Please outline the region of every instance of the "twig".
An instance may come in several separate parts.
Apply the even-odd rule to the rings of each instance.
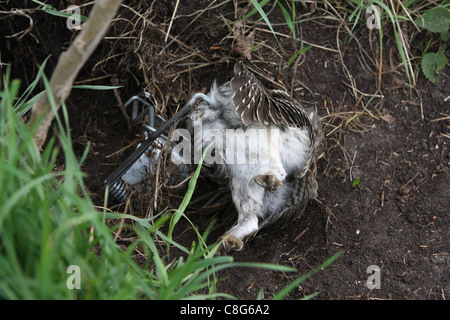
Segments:
[[[401,186],[399,190],[401,190],[399,191],[403,190],[403,188],[413,181],[419,174],[419,172],[417,172],[414,176],[413,178],[412,178],[403,185]]]
[[[50,80],[50,85],[56,104],[56,110],[58,110],[61,104],[69,95],[74,81],[80,70],[97,46],[106,32],[122,1],[123,0],[99,0],[96,1],[85,27],[76,38],[67,51],[61,54],[55,69]],[[30,128],[38,122],[40,122],[34,136],[34,140],[38,147],[41,149],[46,139],[48,130],[55,116],[49,101],[47,93],[33,105],[32,112],[29,123]]]
[[[446,115],[442,113],[441,114],[446,116],[440,118],[436,118],[429,121],[431,122],[434,122],[446,120],[450,120],[450,115]]]
[[[121,98],[119,90],[116,88],[113,90],[119,107],[126,121],[127,125],[128,131],[131,132],[131,121],[130,117],[126,111],[123,103]],[[117,77],[113,77],[111,80],[114,86],[117,86],[118,85],[118,81]]]
[[[167,32],[165,37],[164,42],[167,43],[168,37],[169,36],[172,25],[177,11],[179,3],[179,0],[176,1],[178,2],[176,2],[173,14],[169,24]]]

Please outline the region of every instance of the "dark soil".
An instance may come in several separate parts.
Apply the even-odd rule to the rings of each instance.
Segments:
[[[300,47],[300,42],[288,37],[278,37],[286,53],[281,53],[278,44],[264,23],[258,23],[255,35],[255,44],[265,43],[252,54],[252,63],[264,69],[306,106],[316,106],[322,118],[326,137],[326,152],[318,164],[319,197],[311,202],[300,219],[281,229],[255,238],[248,242],[243,251],[232,254],[235,261],[265,262],[296,267],[297,273],[284,273],[245,268],[229,269],[221,272],[217,291],[228,293],[242,299],[269,298],[283,287],[320,264],[339,250],[344,254],[330,266],[299,285],[287,297],[294,300],[320,291],[314,299],[447,299],[450,294],[449,218],[450,214],[449,90],[450,86],[449,67],[445,68],[437,85],[429,83],[418,70],[417,81],[411,91],[389,26],[383,39],[383,75],[378,83],[379,42],[376,32],[371,33],[362,26],[353,41],[341,21],[321,19],[325,11],[320,5],[303,7],[299,2],[296,13],[306,18],[297,29],[302,40],[315,45],[285,70],[286,63]],[[148,19],[147,24],[129,9],[123,8],[104,41],[79,75],[78,83],[123,85],[117,92],[123,103],[133,95],[145,90],[152,92],[158,102],[160,114],[169,118],[195,92],[207,90],[215,78],[220,83],[231,79],[233,65],[240,55],[233,50],[235,42],[220,15],[235,21],[233,3],[192,15],[211,2],[198,0],[180,2],[167,45],[164,38],[176,1],[168,1],[150,10],[151,1],[131,1],[127,4]],[[114,91],[89,91],[73,90],[68,103],[75,151],[81,155],[89,142],[91,148],[82,168],[87,174],[86,182],[95,204],[101,206],[104,202],[103,181],[143,138],[139,125],[128,128]],[[38,66],[49,53],[54,53],[47,68],[50,74],[61,51],[65,49],[76,34],[66,29],[64,20],[39,12],[29,12],[35,22],[32,29],[22,37],[4,38],[28,27],[28,18],[17,15],[0,20],[1,63],[11,63],[13,76],[29,83],[36,74]],[[182,220],[177,227],[176,241],[186,245],[196,238],[189,224]],[[366,270],[374,264],[380,268],[380,289],[368,289],[366,282],[370,274]],[[194,203],[187,214],[204,231],[209,220]],[[193,200],[201,203],[200,195],[217,189],[217,185],[203,177]],[[137,201],[129,210],[139,216],[148,216],[152,202]],[[419,57],[418,43],[428,37],[424,31],[412,39],[411,54]],[[186,189],[185,185],[159,205],[176,204]],[[269,16],[271,23],[284,22],[281,14],[276,7]],[[109,205],[112,210],[124,211],[124,205],[110,200]],[[290,34],[287,26],[274,26],[277,33]],[[209,239],[213,242],[222,230],[214,229]],[[63,8],[66,4],[56,1],[55,7]],[[360,183],[351,187],[358,177]]]

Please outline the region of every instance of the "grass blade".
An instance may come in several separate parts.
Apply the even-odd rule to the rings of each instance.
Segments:
[[[279,292],[273,297],[272,296],[272,300],[279,300],[283,299],[286,295],[294,289],[300,284],[313,275],[329,266],[331,264],[343,254],[342,250],[336,253],[331,257],[328,259],[323,263],[314,269],[304,275],[301,276],[297,279],[288,285]]]
[[[283,54],[285,53],[285,52],[275,33],[269,20],[267,16],[263,10],[260,4],[255,0],[251,0],[251,1],[254,6],[266,23],[270,29],[274,36]]]

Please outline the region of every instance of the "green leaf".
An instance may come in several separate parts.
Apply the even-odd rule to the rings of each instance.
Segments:
[[[302,54],[306,52],[307,51],[312,48],[312,45],[307,46],[306,48],[302,48],[293,55],[289,60],[287,66],[288,67],[293,63],[299,54]]]
[[[293,33],[295,39],[295,25],[292,20],[290,15],[283,5],[282,4],[278,2],[278,4],[281,9],[285,20],[288,26]]]
[[[243,21],[247,19],[253,15],[258,11],[255,7],[242,18],[240,20],[232,21],[227,20],[222,14],[220,14],[222,19],[223,20],[224,20],[226,26],[230,28],[230,26],[236,23]],[[264,0],[259,3],[259,4],[261,8],[265,6],[270,0]]]
[[[256,7],[253,9],[248,13],[240,20],[238,21],[242,21],[248,18],[254,14],[258,11]],[[261,8],[265,6],[270,0],[264,0],[260,2],[259,5]]]
[[[99,85],[73,85],[72,88],[75,89],[80,89],[99,90],[109,90],[121,88],[124,86],[117,86]]]
[[[66,18],[71,18],[76,21],[85,22],[89,19],[85,16],[77,14],[73,14],[69,12],[58,11],[56,8],[50,5],[37,0],[31,0],[34,2],[38,4],[43,6],[42,10],[47,13],[56,16]]]
[[[352,188],[354,188],[358,185],[360,181],[360,177],[359,177],[353,181],[352,184]]]
[[[448,31],[444,32],[442,32],[441,35],[442,40],[445,41],[449,41],[450,39],[450,32]]]
[[[448,31],[450,27],[450,13],[447,9],[440,7],[435,7],[425,12],[421,18],[416,19],[416,23],[419,27],[423,27],[427,30],[431,32],[437,32],[442,33]]]
[[[436,84],[438,81],[440,76],[439,71],[444,68],[447,63],[447,59],[444,55],[437,53],[426,53],[423,57],[421,63],[422,70],[427,79]]]

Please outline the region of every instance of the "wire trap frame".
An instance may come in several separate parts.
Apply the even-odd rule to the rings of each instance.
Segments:
[[[104,182],[105,187],[109,188],[109,192],[117,201],[124,202],[129,192],[129,185],[136,185],[147,176],[154,173],[149,163],[157,161],[161,150],[152,147],[153,143],[162,147],[166,141],[168,129],[178,120],[185,116],[190,110],[194,101],[187,104],[171,118],[167,121],[159,115],[155,115],[155,104],[150,94],[145,92],[131,97],[124,105],[125,108],[132,107],[132,114],[131,118],[132,122],[136,122],[142,119],[147,113],[149,117],[148,124],[143,124],[147,138],[135,149],[133,153],[126,158],[107,178]],[[144,111],[140,113],[138,109],[144,107]],[[152,158],[148,155],[154,150]]]

